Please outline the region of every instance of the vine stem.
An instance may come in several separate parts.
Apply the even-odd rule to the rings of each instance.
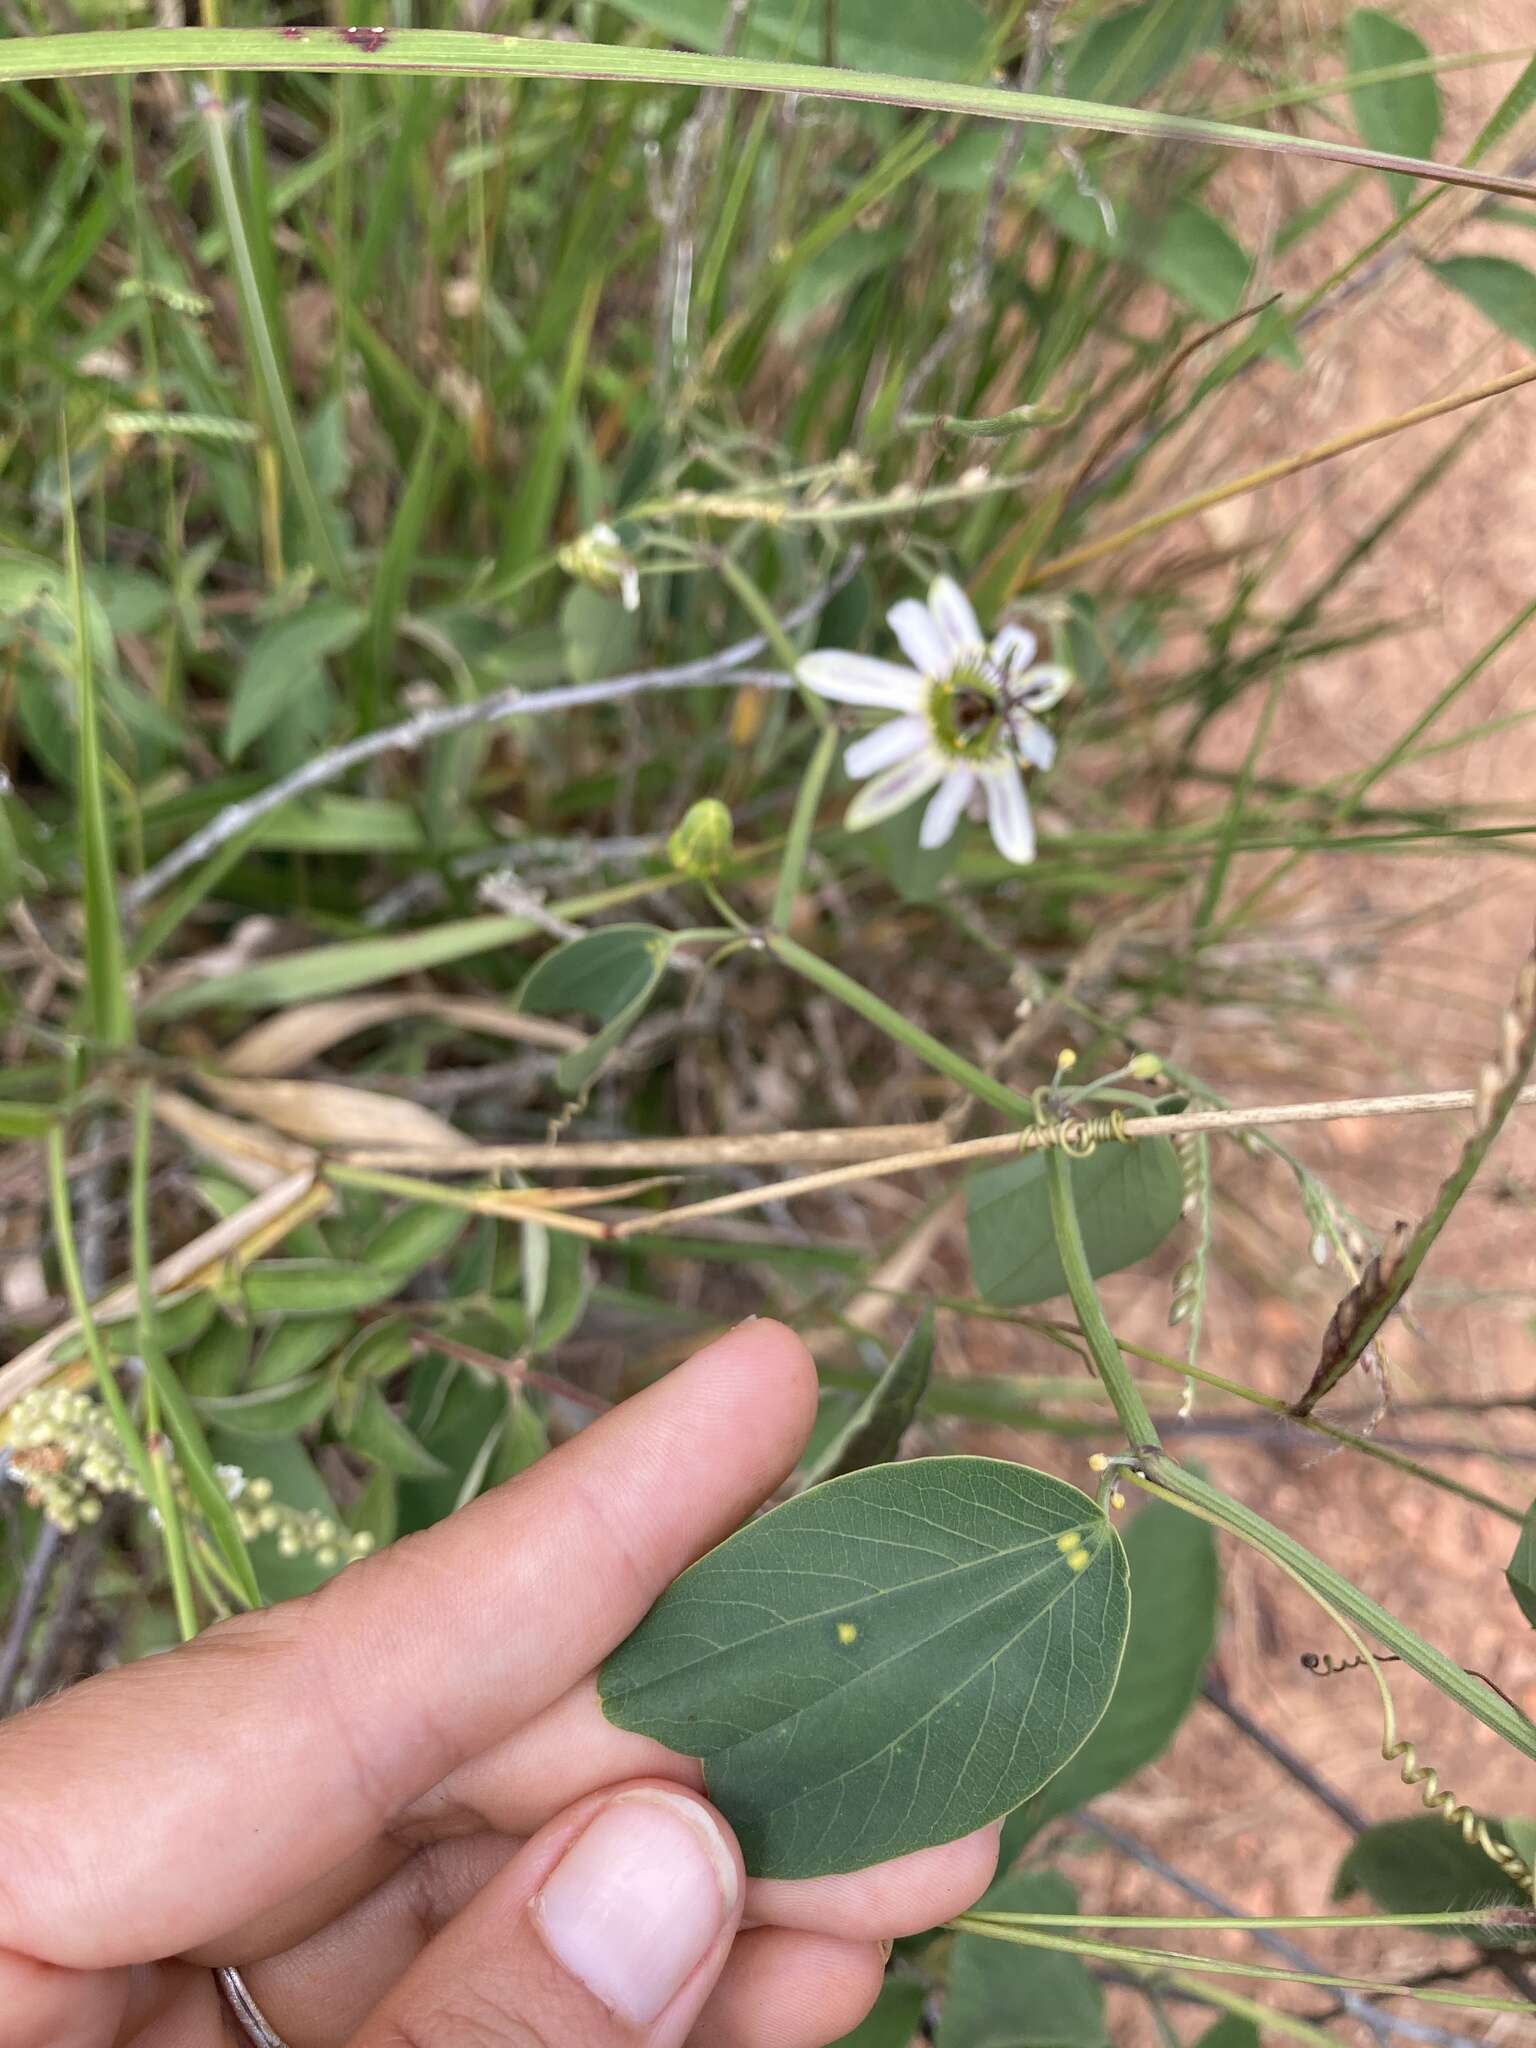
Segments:
[[[1158,1433],[1137,1385],[1128,1371],[1105,1316],[1089,1268],[1071,1184],[1070,1164],[1059,1148],[1051,1148],[1045,1155],[1046,1180],[1053,1228],[1071,1300],[1096,1370],[1116,1411],[1128,1443],[1138,1450],[1161,1448]]]
[[[1127,1476],[1145,1491],[1176,1505],[1247,1543],[1304,1586],[1321,1605],[1342,1614],[1390,1648],[1404,1662],[1532,1761],[1536,1761],[1536,1726],[1517,1708],[1476,1680],[1291,1537],[1158,1450],[1147,1457],[1120,1461]]]

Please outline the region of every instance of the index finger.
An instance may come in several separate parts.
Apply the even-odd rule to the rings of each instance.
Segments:
[[[174,1955],[271,1906],[366,1845],[408,1801],[568,1689],[624,1637],[678,1572],[741,1521],[790,1471],[814,1419],[817,1377],[803,1345],[780,1324],[756,1322],[738,1328],[513,1481],[436,1526],[350,1568],[309,1599],[223,1624],[183,1649],[93,1680],[0,1728],[0,1947],[82,1969]]]

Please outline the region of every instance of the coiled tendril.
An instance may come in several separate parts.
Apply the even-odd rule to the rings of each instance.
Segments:
[[[1485,1820],[1442,1785],[1436,1768],[1419,1763],[1415,1744],[1397,1736],[1389,1708],[1381,1751],[1384,1761],[1401,1763],[1401,1780],[1407,1787],[1419,1789],[1424,1808],[1459,1830],[1466,1845],[1476,1847],[1503,1871],[1518,1887],[1536,1897],[1536,1872],[1506,1843],[1493,1836]],[[1334,1677],[1378,1663],[1403,1661],[1393,1653],[1372,1652],[1339,1663],[1328,1653],[1305,1652],[1300,1659],[1304,1668],[1317,1677]],[[1482,1673],[1468,1672],[1486,1684],[1493,1685]]]

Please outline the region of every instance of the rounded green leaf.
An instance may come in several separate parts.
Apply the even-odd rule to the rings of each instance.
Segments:
[[[1364,1890],[1384,1912],[1399,1913],[1468,1910],[1469,1920],[1463,1928],[1448,1924],[1427,1931],[1442,1937],[1468,1937],[1485,1947],[1513,1946],[1530,1939],[1528,1929],[1501,1929],[1484,1916],[1499,1909],[1529,1912],[1530,1898],[1474,1843],[1470,1843],[1438,1816],[1416,1816],[1377,1824],[1360,1835],[1340,1866],[1333,1889],[1337,1901]],[[1505,1836],[1502,1825],[1491,1821],[1489,1830],[1497,1839]]]
[[[968,1237],[977,1290],[993,1305],[1030,1305],[1065,1294],[1068,1290],[1051,1221],[1043,1152],[1035,1152],[971,1176],[967,1191]],[[1129,1145],[1106,1144],[1071,1165],[1073,1193],[1090,1269],[1095,1278],[1122,1269],[1148,1255],[1170,1234],[1180,1218],[1184,1186],[1177,1155],[1169,1140],[1151,1137]]]
[[[609,1022],[651,991],[670,951],[670,936],[659,928],[639,923],[607,925],[557,946],[538,961],[524,980],[518,1000],[522,1010],[548,1015],[575,1012]]]
[[[751,1873],[796,1879],[858,1868],[966,1834],[1020,1803],[1066,1763],[1103,1715],[1120,1667],[1129,1621],[1127,1566],[1119,1538],[1088,1496],[1058,1479],[1011,1463],[971,1457],[941,1457],[865,1470],[811,1489],[750,1524],[681,1576],[604,1667],[598,1684],[609,1719],[703,1760],[707,1789],[736,1827]]]

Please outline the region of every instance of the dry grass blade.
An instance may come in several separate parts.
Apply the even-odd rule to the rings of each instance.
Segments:
[[[1536,379],[1536,366],[1528,366],[1472,390],[1455,393],[1334,438],[1315,447],[1201,491],[1169,507],[1156,511],[1043,563],[1026,578],[1024,588],[1067,575],[1188,518],[1353,451],[1465,407],[1514,390]]]
[[[222,1073],[241,1078],[266,1078],[287,1074],[364,1031],[410,1018],[432,1018],[483,1034],[564,1053],[584,1043],[583,1034],[558,1022],[520,1015],[491,1000],[400,994],[343,998],[301,1004],[272,1016],[244,1033],[218,1057]]]
[[[1320,1360],[1309,1386],[1290,1411],[1300,1418],[1308,1415],[1319,1399],[1348,1373],[1403,1298],[1437,1237],[1475,1176],[1521,1095],[1536,1056],[1536,955],[1525,960],[1511,1004],[1503,1016],[1498,1052],[1483,1070],[1475,1096],[1473,1125],[1455,1167],[1442,1183],[1428,1212],[1412,1230],[1401,1223],[1337,1310],[1325,1337]]]
[[[271,1131],[224,1116],[172,1091],[163,1089],[155,1091],[153,1103],[155,1118],[244,1185],[260,1191],[297,1172],[316,1173],[318,1154]]]
[[[942,1142],[947,1134],[941,1123],[800,1130],[694,1138],[670,1138],[499,1145],[476,1145],[460,1140],[453,1147],[409,1152],[373,1145],[349,1150],[341,1157],[349,1167],[391,1167],[423,1173],[454,1173],[498,1170],[543,1171],[645,1168],[679,1169],[879,1158]]]
[[[316,1181],[312,1167],[278,1181],[233,1216],[224,1219],[154,1266],[151,1276],[156,1301],[195,1290],[223,1274],[232,1260],[245,1265],[285,1238],[298,1225],[324,1212],[331,1204],[331,1192]],[[59,1342],[80,1332],[80,1320],[71,1314],[0,1368],[0,1416],[27,1392],[49,1380],[56,1370],[52,1355]],[[131,1281],[119,1284],[90,1305],[95,1318],[108,1319],[133,1310],[138,1305],[138,1290]]]
[[[322,1147],[380,1143],[402,1149],[459,1146],[463,1135],[434,1112],[407,1099],[335,1083],[276,1079],[242,1080],[206,1074],[199,1083],[219,1101],[293,1138]]]

